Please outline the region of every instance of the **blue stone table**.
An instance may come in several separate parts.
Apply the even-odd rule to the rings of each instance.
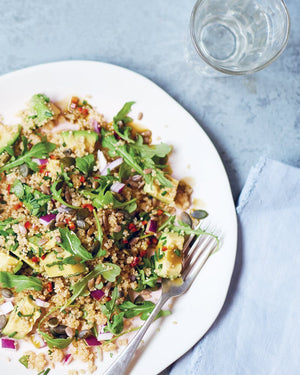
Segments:
[[[88,0],[82,1],[72,0],[43,1],[39,0],[0,0],[0,74],[40,63],[72,59],[86,59],[113,63],[133,70],[151,79],[171,95],[196,118],[214,143],[219,152],[229,176],[234,198],[237,198],[243,186],[250,167],[255,164],[262,155],[300,167],[300,114],[299,110],[300,92],[300,45],[299,41],[300,29],[300,2],[296,0],[286,0],[292,23],[290,39],[286,49],[279,59],[262,71],[249,76],[210,78],[197,75],[184,58],[184,50],[190,14],[195,0],[154,0],[150,1],[134,0]]]

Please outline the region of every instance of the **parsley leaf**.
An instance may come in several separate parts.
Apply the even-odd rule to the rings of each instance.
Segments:
[[[16,180],[11,188],[11,192],[14,193],[30,212],[30,214],[39,217],[47,214],[47,203],[51,200],[51,196],[42,193],[36,190],[25,184],[22,184],[20,180]]]
[[[59,230],[62,242],[60,243],[60,247],[72,254],[72,255],[77,256],[84,260],[89,260],[93,259],[93,258],[92,254],[87,251],[81,244],[80,240],[76,235],[76,234],[72,232],[67,228],[59,228]]]
[[[56,145],[52,143],[48,142],[40,142],[36,144],[28,151],[28,142],[26,137],[22,136],[23,146],[23,150],[22,154],[15,158],[14,157],[8,162],[0,168],[0,172],[7,171],[25,163],[27,164],[29,168],[35,171],[38,171],[38,164],[34,162],[30,159],[35,158],[42,159],[48,157],[50,152],[55,151]]]
[[[92,173],[94,165],[95,165],[95,160],[94,155],[90,154],[89,154],[82,157],[77,157],[76,160],[76,166],[83,174],[88,175],[91,173]]]
[[[10,272],[1,271],[0,274],[0,282],[4,288],[16,288],[16,292],[20,292],[24,290],[29,290],[27,289],[41,291],[42,289],[42,282],[38,279],[37,278],[32,276],[16,275],[9,273]]]

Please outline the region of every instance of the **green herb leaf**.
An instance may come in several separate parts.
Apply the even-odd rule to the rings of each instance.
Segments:
[[[89,260],[93,259],[93,257],[91,253],[90,253],[82,246],[80,241],[76,234],[72,232],[67,228],[59,228],[59,230],[62,242],[60,243],[60,247],[72,254],[72,255],[77,256],[84,260]]]
[[[23,355],[23,356],[19,358],[19,362],[24,366],[27,368],[28,368],[29,355]]]
[[[11,193],[14,193],[30,212],[30,214],[39,217],[47,214],[47,203],[51,200],[51,196],[42,193],[32,188],[25,184],[22,184],[20,180],[15,180],[15,181],[11,189]]]
[[[34,290],[41,291],[42,289],[42,284],[41,280],[40,280],[35,277],[31,276],[19,275],[15,275],[8,272],[2,271],[0,273],[0,282],[4,288],[15,288],[16,292],[20,292],[24,290]]]
[[[104,256],[106,253],[106,251],[101,249],[103,240],[103,232],[99,219],[97,215],[96,210],[93,210],[93,214],[95,219],[97,231],[97,238],[100,244],[100,248],[96,256],[96,257],[103,256],[103,251],[105,251]],[[99,255],[100,254],[102,255]]]
[[[67,264],[74,265],[78,264],[79,260],[77,256],[71,256],[67,257],[62,260],[53,262],[53,263],[46,264],[46,267],[51,267],[56,265],[58,266],[62,266]]]
[[[83,174],[88,175],[93,172],[93,168],[95,164],[95,160],[94,155],[90,154],[82,157],[77,157],[76,160],[76,166]]]
[[[113,315],[111,320],[112,321],[108,320],[107,325],[107,330],[116,335],[121,333],[123,330],[124,326],[124,322],[123,317],[124,319],[124,312]]]
[[[117,114],[113,119],[113,127],[116,133],[120,138],[125,140],[130,143],[134,143],[134,141],[130,138],[131,132],[131,128],[127,126],[123,126],[121,129],[118,125],[118,122],[121,121],[125,124],[126,124],[133,121],[129,116],[127,116],[130,111],[132,106],[135,102],[127,102]]]
[[[55,150],[56,146],[55,144],[47,142],[41,142],[36,144],[29,150],[28,150],[26,137],[22,137],[24,149],[22,154],[13,160],[12,161],[8,161],[5,165],[0,168],[0,173],[4,171],[8,171],[16,167],[25,163],[27,164],[29,168],[35,171],[38,171],[38,165],[30,159],[35,158],[41,159],[48,158],[50,153]]]
[[[39,330],[39,333],[43,338],[46,342],[49,348],[54,348],[63,349],[67,347],[73,340],[73,338],[62,339],[60,338],[52,338],[51,336],[44,332]]]
[[[45,95],[41,94],[37,94],[32,96],[32,98],[30,103],[33,114],[30,118],[34,118],[36,125],[40,126],[54,117],[54,113],[50,106],[49,105],[49,98]]]
[[[80,209],[81,207],[71,205],[64,201],[62,197],[62,187],[58,188],[62,183],[62,181],[59,177],[51,186],[50,189],[53,195],[53,199],[68,207],[75,209]]]
[[[135,304],[130,301],[126,301],[118,306],[120,310],[124,312],[124,317],[127,318],[132,318],[136,316],[141,315],[140,318],[143,320],[147,320],[153,309],[154,309],[155,305],[153,302],[149,301],[143,301],[142,303],[136,304]],[[170,312],[161,310],[156,317],[157,320],[160,317],[170,315]]]

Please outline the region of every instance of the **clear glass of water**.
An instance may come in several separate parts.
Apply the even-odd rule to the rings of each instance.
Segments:
[[[193,9],[190,22],[191,45],[198,59],[188,56],[195,66],[199,62],[198,72],[210,75],[211,67],[220,72],[234,75],[249,74],[264,68],[275,60],[283,51],[287,43],[290,29],[290,18],[284,1],[280,0],[198,0]]]

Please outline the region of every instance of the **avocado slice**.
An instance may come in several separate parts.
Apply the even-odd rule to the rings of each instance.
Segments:
[[[179,181],[169,176],[168,175],[168,180],[170,180],[173,186],[171,187],[161,187],[157,180],[152,181],[152,183],[146,183],[144,187],[144,191],[155,198],[167,204],[171,204],[174,200],[176,196],[178,184],[179,184]]]
[[[19,124],[17,127],[1,125],[0,132],[0,154],[3,152],[6,147],[13,145],[19,136],[21,131],[21,127]]]
[[[10,249],[11,252],[18,257],[18,258],[26,263],[37,272],[42,272],[43,270],[43,269],[40,264],[41,263],[36,263],[32,261],[30,257],[29,257],[24,253],[21,250],[20,245],[19,247],[15,249],[11,248]],[[33,245],[32,248],[33,249],[34,249]]]
[[[86,271],[86,268],[84,264],[80,263],[80,257],[76,264],[63,264],[63,260],[70,257],[70,253],[63,251],[59,253],[52,251],[46,256],[44,260],[41,260],[41,265],[43,266],[48,277],[68,277],[72,276],[77,275]],[[58,262],[62,262],[59,264],[53,264]]]
[[[46,95],[40,94],[36,94],[31,98],[30,105],[30,110],[31,108],[33,114],[29,117],[32,118],[36,124],[40,126],[53,119],[54,117],[54,112],[49,101],[49,99]]]
[[[97,133],[95,132],[80,130],[76,131],[68,131],[62,132],[62,136],[65,143],[67,147],[73,150],[80,148],[84,145],[85,152],[86,150],[89,154],[93,152],[95,148],[95,143],[98,141],[99,137]]]
[[[39,307],[34,303],[33,299],[27,296],[16,305],[14,309],[11,313],[9,317],[8,321],[6,325],[2,331],[2,334],[6,336],[11,336],[16,339],[21,339],[25,337],[32,329],[36,321],[41,315],[41,311]]]
[[[157,245],[156,252],[156,264],[155,271],[158,276],[163,278],[174,279],[180,276],[181,271],[182,267],[182,252],[184,241],[184,237],[176,233],[171,232],[167,233],[163,233]]]
[[[0,256],[0,271],[4,271],[12,273],[15,273],[19,271],[19,270],[22,266],[23,262],[20,260],[6,253],[2,253],[1,251]]]

